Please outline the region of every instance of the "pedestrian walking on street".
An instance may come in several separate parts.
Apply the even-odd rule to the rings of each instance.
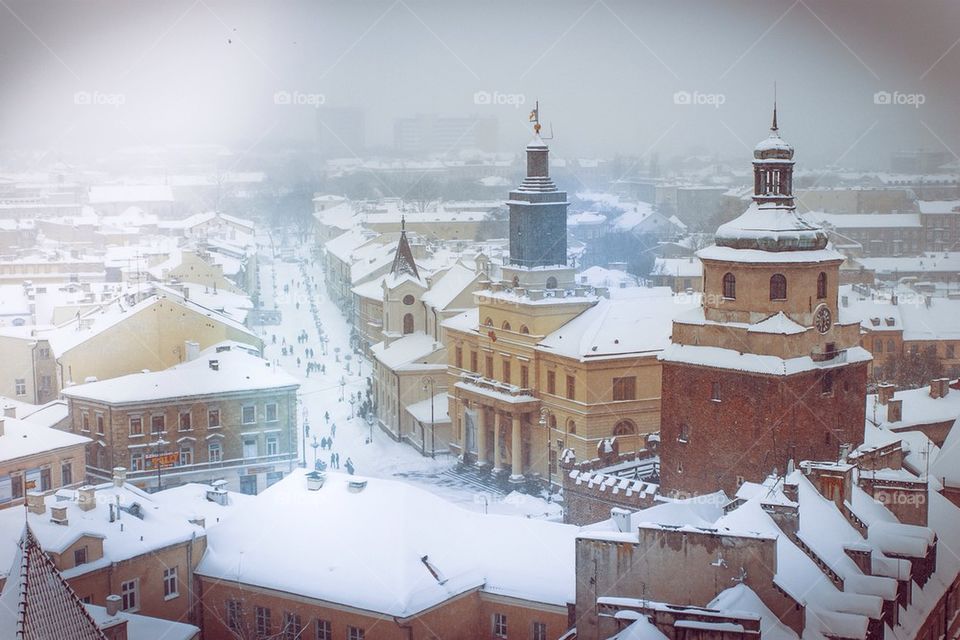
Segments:
[[[330,467],[333,469],[337,468],[336,465],[336,455],[335,453],[331,453],[330,462]]]
[[[329,417],[330,419],[329,412],[325,412],[324,417],[325,420],[328,424],[329,422]]]
[[[334,437],[335,437],[336,433],[336,425],[334,422],[331,427],[331,436]]]

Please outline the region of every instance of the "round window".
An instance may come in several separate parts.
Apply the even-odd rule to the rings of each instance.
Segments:
[[[415,300],[414,296],[413,296],[409,294],[402,299],[403,304],[408,306],[413,304]]]

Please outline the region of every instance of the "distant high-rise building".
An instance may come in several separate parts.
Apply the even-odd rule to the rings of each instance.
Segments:
[[[317,118],[317,146],[321,155],[328,157],[352,157],[363,153],[366,145],[365,113],[363,109],[356,107],[329,107],[323,106],[318,109]]]
[[[445,154],[465,149],[478,149],[482,151],[495,151],[498,143],[498,120],[494,117],[479,117],[475,116],[457,117],[445,117],[432,114],[420,114],[416,116],[396,119],[394,123],[394,146],[397,152],[411,155],[434,154]]]

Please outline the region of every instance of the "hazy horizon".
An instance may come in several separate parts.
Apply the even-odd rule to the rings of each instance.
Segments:
[[[797,147],[797,163],[808,168],[830,165],[885,169],[892,151],[920,148],[948,152],[955,160],[960,138],[952,108],[959,104],[960,6],[948,1],[913,3],[743,0],[710,5],[688,1],[660,4],[617,2],[418,2],[414,0],[315,3],[188,0],[149,4],[112,1],[41,3],[13,0],[0,7],[0,73],[5,99],[0,106],[0,147],[95,152],[123,147],[169,143],[217,143],[239,150],[287,144],[310,146],[317,136],[318,105],[357,108],[364,111],[367,149],[351,149],[346,155],[361,156],[392,145],[394,119],[428,113],[446,116],[494,116],[499,120],[498,150],[517,151],[529,138],[528,112],[539,98],[544,122],[554,127],[554,152],[567,157],[700,153],[742,158],[767,131],[776,80],[782,134]],[[301,104],[276,104],[278,91],[299,96]],[[892,104],[877,104],[876,92],[889,92]],[[704,104],[682,104],[684,94]]]

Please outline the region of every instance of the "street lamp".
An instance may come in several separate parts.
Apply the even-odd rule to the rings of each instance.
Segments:
[[[367,416],[367,423],[369,428],[369,432],[368,443],[372,443],[373,429],[374,419],[375,421],[374,414],[375,413],[372,409]]]
[[[351,407],[351,411],[350,415],[348,419],[353,419],[354,417],[354,408],[356,401],[355,397],[352,394],[349,401]]]
[[[551,444],[551,434],[548,427],[547,418],[550,412],[546,407],[541,407],[539,424],[544,430],[546,440],[548,457],[547,460],[547,479],[548,503],[552,494],[551,460],[552,447]]]
[[[345,354],[344,358],[345,364],[345,369],[348,375],[349,374],[351,373],[351,367],[352,355],[348,353],[349,354]]]
[[[317,440],[316,435],[314,435],[312,443],[310,445],[314,451],[314,470],[317,466],[317,450],[320,444]]]
[[[429,394],[431,421],[431,458],[435,458],[435,418],[434,413],[435,381],[431,376],[426,376],[421,379],[422,387],[425,392],[429,387]],[[422,432],[421,437],[423,446],[425,450],[425,439]]]
[[[160,448],[170,443],[158,435],[158,440],[151,444],[154,448],[154,463],[157,468],[157,491],[161,491],[161,469],[162,467],[160,457],[161,453]]]
[[[341,376],[339,383],[341,391],[340,396],[340,402],[343,402],[344,398],[344,391],[346,383],[345,377]]]

